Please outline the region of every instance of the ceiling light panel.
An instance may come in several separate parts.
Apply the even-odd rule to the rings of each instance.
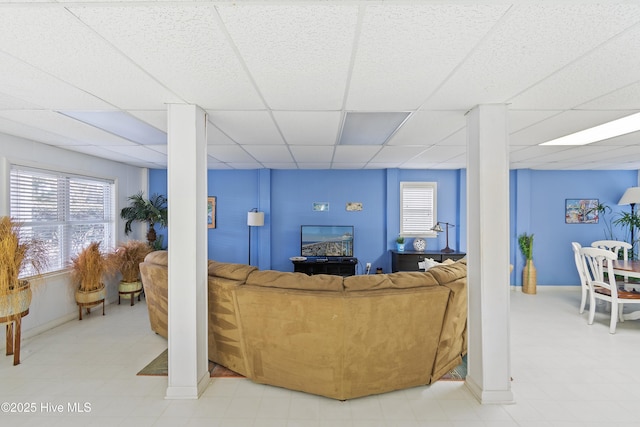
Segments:
[[[635,132],[640,131],[640,113],[637,113],[618,119],[593,127],[589,128],[549,141],[543,143],[540,145],[581,145],[590,144],[597,141],[600,141]]]
[[[337,111],[327,112],[307,112],[285,111],[274,111],[273,114],[277,123],[281,130],[288,145],[311,145],[315,146],[322,145],[334,145],[336,140],[341,118],[341,113]]]
[[[542,5],[528,2],[512,6],[501,22],[488,35],[428,102],[424,106],[451,109],[464,109],[480,104],[505,102],[525,88],[532,86],[588,52],[619,32],[621,26],[631,26],[638,21],[637,6],[613,7],[607,4],[562,2],[546,2]]]
[[[391,136],[406,119],[410,113],[406,112],[386,112],[375,113],[347,112],[345,118],[340,138],[339,145],[381,145],[387,141]]]
[[[464,111],[419,111],[412,114],[409,118],[392,138],[389,142],[389,145],[416,145],[427,146],[435,144],[458,131],[466,126],[466,119]]]
[[[382,110],[386,111],[415,109],[428,97],[469,53],[506,11],[509,5],[481,5],[419,4],[415,2],[409,5],[388,3],[366,6],[347,104],[348,109]],[[401,75],[402,79],[390,77]]]
[[[353,4],[305,4],[299,5],[290,2],[280,5],[267,5],[253,4],[244,6],[239,3],[216,6],[233,40],[268,104],[272,109],[333,110],[341,108],[346,85],[357,18],[358,6]]]
[[[18,8],[3,8],[2,15],[3,23],[0,27],[0,40],[2,40],[2,50],[48,73],[58,76],[64,81],[121,108],[134,109],[161,109],[169,102],[183,102],[138,67],[99,36],[85,26],[65,8]],[[95,13],[108,15],[110,8],[98,7]],[[31,31],[22,31],[27,27]]]
[[[182,101],[213,109],[224,108],[265,108],[222,29],[218,26],[216,10],[212,3],[186,7],[175,6],[123,7],[96,8],[86,7],[70,9],[80,18],[116,46],[148,72],[181,97]]]
[[[236,142],[243,145],[256,145],[260,144],[269,145],[285,144],[269,113],[265,111],[209,111],[209,121],[221,130]]]
[[[559,114],[548,118],[524,129],[510,134],[510,145],[531,145],[538,144],[595,126],[613,120],[629,115],[629,112],[619,111],[601,111],[569,110]]]

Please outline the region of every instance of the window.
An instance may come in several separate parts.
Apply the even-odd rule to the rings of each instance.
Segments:
[[[437,235],[430,229],[435,225],[436,221],[437,182],[400,182],[400,235],[407,237],[424,237]]]
[[[114,246],[114,236],[115,222],[114,185],[112,181],[29,168],[12,165],[10,175],[10,216],[22,224],[22,232],[25,236],[43,241],[45,245],[49,260],[46,273],[66,268],[74,256],[92,241],[100,241],[102,249]],[[23,276],[32,275],[33,271],[24,271]]]

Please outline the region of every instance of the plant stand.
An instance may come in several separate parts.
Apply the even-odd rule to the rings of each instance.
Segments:
[[[13,293],[1,297],[7,299],[7,304],[2,306],[7,308],[0,311],[0,323],[6,323],[6,355],[14,355],[13,366],[20,364],[21,330],[21,319],[28,314],[32,293],[28,282],[21,282],[24,284],[20,288]]]
[[[79,320],[82,320],[82,312],[83,308],[86,309],[86,314],[90,314],[90,309],[101,304],[102,304],[102,313],[104,317],[105,311],[104,303],[106,296],[106,289],[103,284],[102,288],[96,290],[90,291],[82,291],[78,290],[75,292],[75,296],[79,311]]]
[[[137,296],[139,302],[143,287],[141,281],[130,282],[120,281],[118,288],[118,304],[120,305],[121,301],[121,297],[131,299],[131,306],[135,305],[134,304],[134,298]]]

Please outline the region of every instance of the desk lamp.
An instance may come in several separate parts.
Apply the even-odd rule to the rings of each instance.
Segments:
[[[440,232],[444,231],[440,224],[444,224],[446,228],[446,246],[445,248],[441,250],[441,252],[446,253],[450,253],[455,251],[449,247],[448,242],[448,233],[449,227],[455,227],[455,225],[445,222],[437,222],[436,224],[431,230],[436,232]]]
[[[258,212],[256,207],[252,209],[252,210],[248,212],[247,221],[249,232],[248,250],[249,254],[248,260],[248,264],[251,265],[251,227],[260,226],[264,226],[264,212]]]

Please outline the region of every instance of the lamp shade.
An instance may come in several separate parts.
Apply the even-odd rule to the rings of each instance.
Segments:
[[[440,232],[444,231],[440,225],[439,221],[436,225],[431,228],[431,230],[436,232]]]
[[[247,222],[248,226],[263,226],[264,224],[264,212],[258,212],[250,211],[252,212],[248,212]]]
[[[620,205],[636,204],[640,204],[640,187],[629,187],[625,192],[618,203]]]

